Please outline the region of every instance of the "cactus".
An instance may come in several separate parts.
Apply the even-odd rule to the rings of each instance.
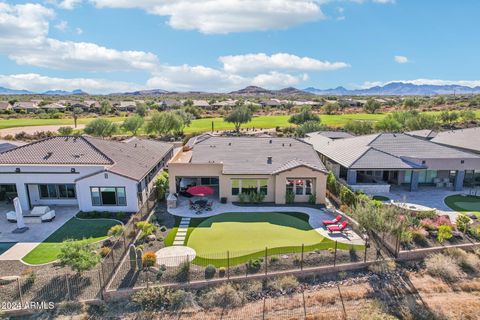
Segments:
[[[137,249],[136,252],[136,258],[137,266],[138,270],[142,270],[143,267],[142,260],[143,255],[141,250],[139,249]]]
[[[137,265],[137,260],[136,262],[137,255],[135,246],[132,243],[129,247],[129,252],[130,266],[132,270],[135,270]]]

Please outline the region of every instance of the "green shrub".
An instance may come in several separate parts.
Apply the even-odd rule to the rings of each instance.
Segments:
[[[124,230],[124,226],[120,224],[119,224],[111,227],[108,231],[108,236],[112,237],[118,237],[122,235]]]
[[[340,199],[342,202],[343,203],[350,207],[354,207],[355,206],[356,198],[354,192],[353,192],[347,187],[342,185],[340,191]]]
[[[270,263],[273,264],[279,261],[279,258],[277,256],[273,256],[271,257],[270,258]]]
[[[276,278],[268,282],[268,288],[271,290],[280,291],[289,294],[293,292],[299,287],[299,283],[297,279],[295,277],[291,276],[286,276],[282,277]]]
[[[156,230],[156,226],[146,221],[139,221],[141,222],[137,222],[135,225],[137,229],[141,230],[140,238],[143,238],[154,233]]]
[[[247,262],[246,267],[248,273],[255,273],[259,271],[261,267],[261,265],[263,261],[262,259],[251,259]]]
[[[111,248],[107,247],[104,246],[103,248],[102,246],[99,252],[99,255],[103,258],[107,256],[111,251]]]
[[[309,203],[311,204],[315,204],[316,202],[316,195],[314,194],[310,194],[308,200]]]
[[[69,240],[65,240],[62,244],[58,258],[62,266],[69,266],[73,270],[79,273],[92,269],[96,266],[99,261],[99,257],[96,255],[92,246],[88,244],[85,244],[80,241]]]
[[[167,297],[168,293],[167,289],[160,287],[152,287],[138,291],[132,295],[132,301],[137,304],[141,306],[143,310],[151,311],[163,309],[167,307],[169,302]]]
[[[476,225],[478,226],[470,226],[468,230],[468,234],[473,237],[477,239],[478,240],[480,240],[480,225]]]
[[[168,188],[169,183],[168,178],[168,173],[165,171],[163,171],[158,175],[156,183],[157,191],[157,196],[160,201],[163,201],[165,198],[166,191]]]
[[[265,194],[261,192],[249,192],[251,193],[247,193],[248,202],[251,203],[262,203],[265,198]]]
[[[219,270],[219,277],[221,278],[225,277],[226,271],[227,270],[223,267],[220,267]]]
[[[463,250],[456,248],[451,248],[446,251],[446,254],[454,259],[455,259],[456,263],[465,271],[475,272],[480,269],[480,259],[473,253],[468,253]]]
[[[216,272],[216,267],[213,265],[209,264],[205,269],[205,277],[206,279],[210,279],[214,277]]]
[[[414,215],[415,215],[416,218],[421,219],[432,219],[436,217],[437,215],[437,213],[435,209],[431,210],[421,211],[416,211]]]
[[[240,203],[246,203],[248,198],[248,194],[247,193],[243,193],[243,192],[239,194],[238,197]]]
[[[169,309],[173,311],[176,311],[188,308],[191,308],[196,306],[195,297],[193,293],[179,289],[179,290],[170,291],[168,295],[169,301],[170,302]]]
[[[441,254],[433,254],[426,258],[425,261],[426,269],[429,274],[435,277],[439,277],[448,282],[453,282],[459,279],[462,275],[460,268],[454,259],[450,256],[445,255]]]
[[[243,300],[241,296],[239,291],[234,288],[231,284],[227,283],[215,288],[201,296],[199,299],[202,306],[207,309],[216,308],[223,308],[227,309],[241,306],[243,304]]]
[[[286,202],[287,204],[291,204],[294,203],[295,199],[295,193],[294,195],[293,191],[287,191],[286,194]]]
[[[467,216],[464,214],[459,214],[456,220],[456,225],[457,229],[464,233],[467,233],[469,225],[471,221],[471,219]]]
[[[440,225],[438,229],[437,240],[441,243],[445,242],[444,241],[449,239],[453,237],[452,231],[452,227],[447,225]]]
[[[190,262],[185,262],[181,264],[177,273],[175,277],[177,282],[187,282],[189,281],[190,273]]]
[[[124,212],[120,212],[116,213],[116,218],[121,221],[123,221],[127,216],[128,215]]]

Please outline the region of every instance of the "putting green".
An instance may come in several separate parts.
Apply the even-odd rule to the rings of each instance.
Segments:
[[[444,201],[447,206],[456,211],[463,212],[471,212],[475,214],[480,217],[480,196],[469,196],[455,195],[445,197]]]
[[[303,243],[305,252],[318,249],[323,250],[334,247],[336,242],[322,236],[309,225],[307,214],[295,212],[287,213],[265,212],[257,212],[243,213],[226,213],[208,218],[200,223],[192,230],[187,239],[187,246],[192,248],[198,253],[194,263],[202,265],[211,264],[218,266],[225,266],[227,251],[229,255],[231,265],[242,263],[252,258],[260,257],[265,254],[265,248],[268,248],[267,255],[287,253],[301,252]],[[352,246],[338,243],[338,249],[348,249]],[[363,249],[363,246],[354,246],[355,249]]]

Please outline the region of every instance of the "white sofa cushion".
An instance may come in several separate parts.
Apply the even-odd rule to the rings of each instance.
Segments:
[[[6,213],[7,220],[11,222],[15,222],[17,221],[16,212],[14,211],[10,211]]]
[[[55,218],[55,210],[51,210],[49,211],[43,215],[41,217],[42,222],[46,222],[51,221]]]
[[[32,216],[42,216],[50,211],[50,208],[47,206],[35,206],[31,211],[29,215]]]

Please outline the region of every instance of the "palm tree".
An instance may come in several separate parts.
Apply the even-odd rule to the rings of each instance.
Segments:
[[[74,127],[77,128],[77,123],[78,115],[82,113],[84,111],[80,108],[77,107],[73,109],[72,113],[74,121]]]

